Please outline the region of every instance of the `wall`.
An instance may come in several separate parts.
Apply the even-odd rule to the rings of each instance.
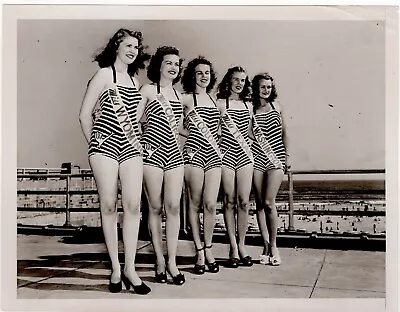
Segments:
[[[159,45],[177,45],[186,62],[200,54],[209,58],[214,64],[220,80],[228,67],[239,64],[245,67],[251,77],[259,71],[268,71],[274,76],[281,101],[285,108],[285,117],[290,137],[293,168],[298,170],[319,169],[353,169],[384,168],[385,150],[384,118],[385,114],[384,47],[385,32],[383,22],[363,21],[213,21],[190,20],[172,21],[62,20],[19,20],[18,25],[18,121],[18,148],[17,167],[59,167],[62,162],[70,162],[88,169],[87,154],[87,145],[81,132],[78,115],[87,82],[98,68],[92,61],[93,54],[105,45],[110,36],[120,27],[142,30],[150,52],[154,52]],[[139,79],[145,83],[145,75],[141,74]]]

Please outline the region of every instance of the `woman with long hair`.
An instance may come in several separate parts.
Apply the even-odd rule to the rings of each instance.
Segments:
[[[170,46],[163,46],[158,48],[156,52],[151,59],[148,68],[147,75],[152,83],[145,85],[141,88],[143,99],[140,104],[139,115],[143,115],[145,123],[141,140],[144,148],[143,168],[144,178],[144,187],[149,206],[149,212],[148,221],[151,238],[156,257],[155,273],[156,281],[160,283],[167,283],[166,270],[172,277],[174,284],[181,285],[185,283],[185,276],[177,269],[176,258],[180,221],[180,202],[182,191],[184,175],[184,165],[179,138],[179,126],[182,120],[183,110],[180,97],[173,86],[180,80],[181,67],[182,61],[179,56],[179,50]],[[162,211],[165,207],[166,221],[166,235],[168,260],[166,265],[162,248]]]
[[[183,151],[185,166],[185,179],[188,192],[189,208],[188,214],[196,252],[196,262],[194,268],[195,274],[204,274],[206,265],[211,273],[219,272],[219,266],[211,252],[213,233],[215,225],[217,199],[221,178],[221,155],[218,142],[218,134],[220,126],[220,112],[210,92],[213,88],[216,81],[216,77],[211,62],[203,57],[198,57],[189,62],[182,76],[182,85],[185,92],[184,107],[184,128],[188,134]],[[200,212],[203,208],[203,230],[204,246],[202,242],[200,232]]]
[[[276,266],[281,264],[281,259],[276,243],[278,219],[275,201],[278,192],[283,179],[284,173],[288,165],[287,133],[283,120],[283,107],[277,100],[277,93],[273,79],[268,73],[263,73],[255,76],[252,81],[252,92],[254,112],[252,127],[254,139],[252,147],[254,158],[254,170],[253,181],[255,192],[258,224],[264,243],[264,249],[260,259],[260,263],[265,264],[270,264]]]
[[[112,272],[110,277],[109,288],[110,292],[120,292],[122,288],[121,279],[128,290],[131,285],[137,294],[146,294],[150,292],[150,288],[140,279],[135,270],[135,260],[140,219],[140,202],[142,187],[142,147],[139,141],[139,134],[137,116],[137,108],[142,96],[138,90],[138,81],[133,77],[142,64],[141,58],[143,54],[142,33],[125,29],[119,29],[112,37],[103,51],[94,58],[100,68],[90,81],[85,94],[79,116],[84,135],[89,144],[89,161],[95,180],[98,191],[102,225],[106,246],[111,260]],[[123,214],[123,235],[125,263],[123,274],[121,270],[118,255],[117,209],[118,177],[121,183]],[[92,115],[97,102],[99,102],[100,114],[93,122]]]
[[[224,212],[225,222],[230,242],[230,253],[228,263],[229,267],[236,268],[240,265],[247,266],[252,266],[252,259],[248,254],[245,247],[245,239],[248,226],[249,204],[249,200],[252,182],[253,168],[253,157],[250,149],[249,132],[250,123],[252,112],[252,105],[249,100],[251,91],[249,79],[243,67],[237,66],[229,68],[218,87],[218,104],[224,108],[222,115],[221,150],[223,156],[222,161],[222,183],[224,194]],[[237,206],[237,219],[234,215]],[[237,224],[237,240],[236,237],[236,222]]]

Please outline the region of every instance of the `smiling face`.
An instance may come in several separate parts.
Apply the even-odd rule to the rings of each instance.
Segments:
[[[200,87],[201,88],[207,88],[210,82],[211,74],[210,66],[206,64],[200,64],[196,66],[195,71],[195,76],[196,86]]]
[[[178,76],[180,67],[180,61],[179,56],[172,54],[167,54],[169,55],[165,55],[161,64],[160,73],[161,73],[161,77],[163,77],[170,80],[174,80]]]
[[[243,90],[245,83],[247,75],[243,72],[234,72],[231,79],[231,91],[235,93],[240,94]]]
[[[261,79],[259,82],[259,92],[260,98],[267,99],[270,97],[272,90],[272,82],[271,80]]]
[[[117,58],[118,58],[124,63],[128,65],[134,62],[138,54],[139,49],[138,44],[138,39],[130,36],[129,37],[125,37],[121,42],[118,48],[117,53]]]

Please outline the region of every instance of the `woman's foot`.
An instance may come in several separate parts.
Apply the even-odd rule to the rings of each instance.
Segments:
[[[185,283],[185,279],[184,275],[180,272],[175,263],[173,266],[171,263],[168,263],[167,268],[168,273],[170,274],[172,278],[175,285],[182,285]]]
[[[244,245],[240,246],[239,247],[239,251],[240,261],[243,266],[247,266],[249,267],[253,265],[252,260],[252,259],[248,254]]]
[[[265,246],[264,244],[264,248],[262,254],[260,256],[260,264],[267,265],[271,264],[270,263],[270,254],[271,256],[270,248],[270,244],[268,243],[267,242]]]
[[[219,266],[212,254],[211,250],[212,246],[212,245],[208,246],[205,246],[205,252],[206,262],[208,269],[211,273],[215,273],[219,272]]]
[[[139,277],[136,273],[135,271],[129,270],[124,270],[124,274],[121,275],[122,280],[125,285],[126,289],[129,290],[131,286],[136,294],[143,295],[145,295],[151,292],[151,290]]]
[[[205,259],[204,248],[206,247],[201,247],[200,249],[196,248],[195,264],[194,269],[194,273],[198,275],[201,275],[205,273]]]
[[[270,249],[270,264],[273,266],[279,266],[281,263],[282,262],[280,256],[278,248],[275,246],[271,246]]]
[[[165,262],[161,263],[156,263],[155,268],[155,278],[157,283],[166,283],[167,281],[166,269]]]
[[[109,291],[112,293],[117,293],[121,291],[122,289],[121,274],[120,269],[118,269],[113,271],[110,277],[109,286]]]
[[[240,261],[239,257],[239,253],[237,247],[236,248],[232,248],[232,245],[230,249],[229,258],[227,264],[228,267],[233,268],[238,268],[239,266]]]

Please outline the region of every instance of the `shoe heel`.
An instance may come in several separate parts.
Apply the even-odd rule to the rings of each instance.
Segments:
[[[121,279],[125,286],[126,290],[130,290],[131,283],[128,278],[124,275],[123,276],[122,274]]]

